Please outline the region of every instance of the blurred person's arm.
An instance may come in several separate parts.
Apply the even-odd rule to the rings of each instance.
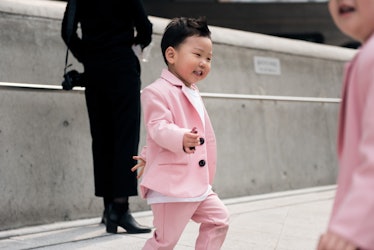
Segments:
[[[135,45],[139,44],[142,48],[142,49],[146,47],[151,43],[152,39],[152,34],[153,30],[152,28],[152,24],[149,20],[141,0],[131,0],[133,6],[134,12],[135,17],[134,15],[135,26],[137,33],[135,39]]]
[[[75,14],[75,17],[71,16],[69,18],[69,8],[71,8],[71,3],[72,2],[68,1],[64,14],[62,22],[61,33],[62,38],[67,46],[74,56],[79,62],[82,62],[82,55],[83,53],[82,42],[77,33],[78,21]],[[72,25],[69,23],[73,21],[70,19],[74,19]],[[71,27],[68,26],[71,25]]]

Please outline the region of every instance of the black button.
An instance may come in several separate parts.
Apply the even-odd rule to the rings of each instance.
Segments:
[[[200,160],[199,162],[199,166],[202,167],[204,167],[206,163],[205,160]]]
[[[200,142],[200,145],[203,145],[205,141],[204,138],[199,138]]]

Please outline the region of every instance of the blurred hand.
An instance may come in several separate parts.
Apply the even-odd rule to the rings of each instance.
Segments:
[[[359,250],[359,248],[352,243],[348,241],[344,238],[336,234],[331,232],[327,232],[320,237],[318,245],[317,250]]]

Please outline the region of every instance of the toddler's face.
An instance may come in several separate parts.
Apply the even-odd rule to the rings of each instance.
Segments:
[[[206,37],[193,36],[186,38],[186,40],[176,48],[173,49],[174,53],[172,58],[169,58],[169,70],[176,75],[183,81],[185,85],[189,87],[193,84],[199,81],[204,79],[208,74],[210,72],[212,55],[212,40]]]
[[[332,17],[335,23],[341,31],[356,40],[361,42],[365,42],[371,35],[374,31],[374,0],[329,0],[329,10]]]

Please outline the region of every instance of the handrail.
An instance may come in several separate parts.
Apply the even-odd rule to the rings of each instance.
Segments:
[[[341,99],[339,98],[334,98],[312,97],[305,97],[283,96],[257,95],[241,94],[210,93],[201,92],[201,96],[207,98],[233,99],[253,100],[274,101],[284,101],[303,102],[307,102],[330,103],[340,103]],[[30,89],[49,90],[53,90],[62,91],[62,87],[58,85],[31,84],[25,83],[18,83],[0,82],[0,87],[7,88],[25,88]],[[82,91],[86,88],[80,87],[74,87],[72,91]]]
[[[257,100],[276,101],[286,101],[307,102],[311,102],[332,103],[338,103],[342,100],[339,98],[334,98],[312,97],[303,97],[285,96],[281,96],[259,95],[239,94],[235,94],[213,93],[201,93],[201,97],[216,98],[237,99]]]
[[[63,90],[61,85],[56,85],[38,84],[20,83],[1,82],[0,83],[0,87],[7,88],[25,88],[30,89],[49,90]],[[74,87],[74,90],[82,91],[85,88],[79,87]]]

